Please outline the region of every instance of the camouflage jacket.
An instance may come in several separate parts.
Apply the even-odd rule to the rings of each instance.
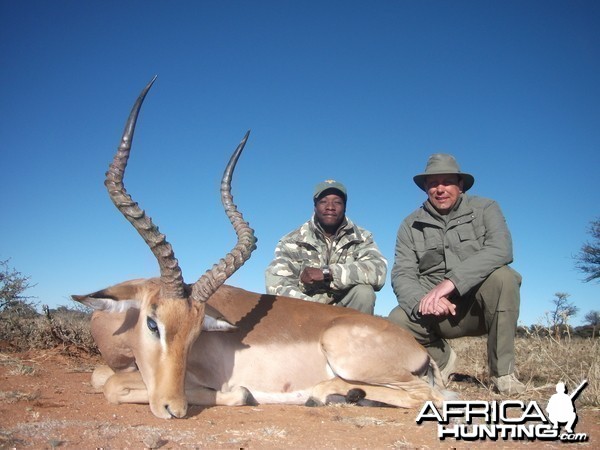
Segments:
[[[338,233],[328,240],[316,223],[314,217],[310,220],[281,239],[275,249],[275,257],[266,270],[266,288],[268,294],[288,296],[321,303],[329,303],[338,301],[345,296],[349,289],[358,284],[370,284],[377,292],[384,286],[387,270],[387,262],[376,245],[370,232],[354,224],[347,218]],[[329,265],[333,281],[329,283],[322,282],[317,285],[307,286],[300,282],[300,275],[305,267],[321,268]]]

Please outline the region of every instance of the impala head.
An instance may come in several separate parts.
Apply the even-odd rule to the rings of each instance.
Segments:
[[[73,295],[73,299],[96,309],[95,314],[114,314],[122,318],[119,328],[112,330],[101,329],[93,331],[95,335],[111,335],[111,345],[133,324],[129,331],[137,335],[128,341],[148,392],[150,407],[155,416],[165,418],[186,416],[187,402],[184,389],[187,356],[194,342],[202,330],[210,331],[232,329],[231,325],[206,311],[206,300],[245,262],[256,247],[254,233],[235,206],[231,194],[231,179],[234,168],[248,138],[248,132],[234,152],[224,172],[221,185],[221,198],[226,213],[236,232],[238,239],[236,246],[191,286],[185,283],[178,263],[171,246],[150,219],[125,190],[123,179],[129,156],[136,122],[143,100],[154,82],[155,77],[143,90],[134,105],[127,121],[120,145],[106,175],[105,185],[112,201],[143,238],[157,259],[160,271],[160,278],[128,281],[84,296]]]

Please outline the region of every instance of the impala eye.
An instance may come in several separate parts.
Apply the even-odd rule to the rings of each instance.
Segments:
[[[149,317],[147,317],[147,326],[150,331],[157,336],[159,336],[159,330],[156,321]]]

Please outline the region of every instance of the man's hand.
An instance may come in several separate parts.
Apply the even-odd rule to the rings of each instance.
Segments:
[[[449,300],[449,296],[455,289],[454,285],[450,280],[445,279],[430,291],[420,300],[419,307],[419,311],[421,315],[434,315],[439,316],[456,315],[456,305]]]
[[[302,272],[300,277],[300,281],[306,285],[310,285],[316,282],[324,282],[324,276],[322,271],[320,268],[306,267]]]

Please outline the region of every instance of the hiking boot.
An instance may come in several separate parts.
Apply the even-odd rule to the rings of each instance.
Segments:
[[[490,377],[491,381],[496,388],[499,393],[503,395],[510,395],[521,394],[526,390],[526,386],[517,379],[514,374],[511,374],[498,377],[492,376]]]
[[[454,350],[450,346],[450,353],[448,361],[443,369],[441,369],[441,373],[442,379],[446,386],[450,380],[450,376],[454,373],[455,367],[456,365],[457,355]]]

